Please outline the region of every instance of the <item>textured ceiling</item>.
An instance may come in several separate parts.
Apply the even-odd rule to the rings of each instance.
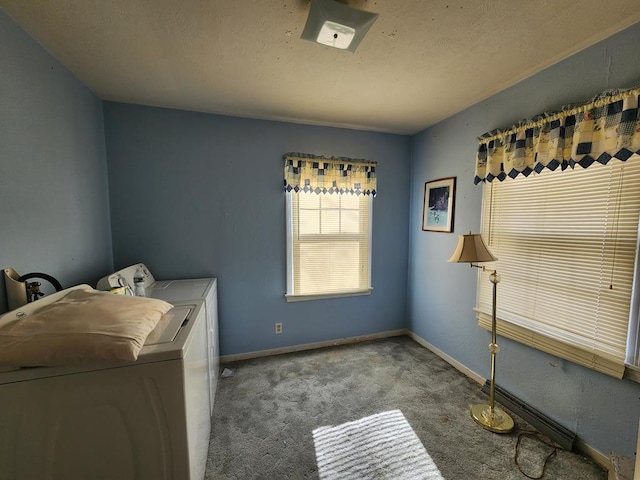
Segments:
[[[541,0],[535,1],[489,0],[351,0],[348,5],[380,15],[354,54],[299,39],[311,4],[305,0],[0,0],[0,6],[101,99],[240,116],[410,134],[429,126],[640,20],[639,0]]]

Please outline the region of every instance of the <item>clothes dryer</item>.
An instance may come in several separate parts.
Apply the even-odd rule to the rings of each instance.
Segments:
[[[218,311],[217,286],[217,278],[180,279],[174,280],[156,280],[154,276],[144,263],[137,263],[122,269],[102,278],[97,285],[97,290],[109,290],[116,287],[126,287],[132,295],[134,282],[133,281],[136,270],[141,269],[144,273],[144,284],[146,296],[163,300],[175,305],[182,302],[201,301],[205,303],[207,329],[210,413],[212,414],[214,405],[219,369]]]
[[[205,304],[202,300],[177,304],[163,316],[149,336],[134,362],[100,362],[61,367],[18,368],[0,374],[0,478],[34,480],[46,478],[83,479],[96,477],[121,479],[162,480],[180,479],[203,480],[205,471],[210,432],[208,353]],[[0,321],[24,318],[76,288],[89,287],[81,285],[48,296],[1,316]]]

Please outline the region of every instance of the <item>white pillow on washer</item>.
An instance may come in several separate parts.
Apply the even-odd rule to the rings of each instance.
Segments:
[[[39,309],[32,314],[0,326],[0,364],[19,366],[51,366],[74,365],[90,362],[111,360],[128,361],[136,360],[148,334],[153,330],[162,316],[173,307],[169,303],[156,299],[113,294],[88,288],[73,290],[62,298]]]

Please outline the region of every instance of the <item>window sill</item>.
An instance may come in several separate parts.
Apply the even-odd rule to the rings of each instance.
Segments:
[[[358,296],[370,295],[373,289],[374,288],[370,288],[366,290],[351,291],[335,293],[325,294],[305,295],[285,294],[285,298],[287,303],[294,302],[307,301],[325,299],[340,298]]]
[[[640,369],[639,367],[626,364],[625,366],[625,370],[623,378],[626,379],[633,381],[637,383],[640,383]]]
[[[640,371],[630,373],[630,366],[624,365],[617,359],[602,352],[595,352],[586,345],[581,345],[566,339],[560,338],[551,331],[536,330],[520,324],[516,321],[504,320],[497,317],[497,334],[549,354],[617,378],[640,379]],[[475,308],[476,316],[478,320],[478,326],[487,330],[491,330],[491,316]],[[630,377],[629,373],[636,374]]]

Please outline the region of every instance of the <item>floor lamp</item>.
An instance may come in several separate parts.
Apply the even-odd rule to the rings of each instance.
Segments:
[[[489,250],[480,234],[470,234],[464,235],[459,235],[458,243],[454,252],[448,261],[458,263],[469,263],[471,267],[475,267],[490,272],[490,280],[493,285],[491,342],[489,346],[491,357],[490,397],[489,404],[480,404],[471,406],[471,414],[473,419],[484,428],[497,433],[510,433],[514,427],[514,420],[500,408],[495,407],[495,371],[496,355],[499,350],[496,340],[496,306],[497,284],[501,279],[495,270],[490,270],[476,263],[488,262],[497,260]]]

